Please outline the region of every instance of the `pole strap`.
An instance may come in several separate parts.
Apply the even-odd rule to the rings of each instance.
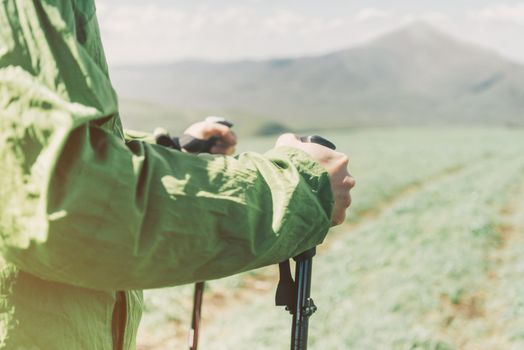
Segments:
[[[295,312],[295,307],[297,298],[296,293],[296,286],[295,282],[292,277],[291,272],[290,263],[289,259],[279,264],[279,280],[275,296],[275,302],[276,306],[285,306],[288,311],[292,314],[296,313]]]
[[[296,281],[294,281],[291,273],[290,260],[285,260],[279,264],[279,280],[275,295],[275,306],[285,306],[287,311],[291,314],[295,314],[295,310],[297,299],[297,288]],[[316,253],[316,247],[315,247],[300,254],[293,258],[297,263],[314,257]]]

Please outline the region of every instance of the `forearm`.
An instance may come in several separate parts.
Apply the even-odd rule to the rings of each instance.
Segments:
[[[331,204],[329,181],[323,169],[299,152],[288,149],[273,150],[266,157],[256,154],[243,154],[236,158],[204,155],[195,156],[136,141],[124,145],[100,128],[84,126],[75,130],[69,138],[51,179],[47,200],[48,226],[44,242],[33,239],[29,247],[11,246],[6,250],[7,257],[25,270],[45,278],[92,288],[109,289],[132,289],[158,287],[220,277],[278,262],[318,244],[329,228]]]

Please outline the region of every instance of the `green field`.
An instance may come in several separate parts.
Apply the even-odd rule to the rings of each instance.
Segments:
[[[341,349],[454,349],[489,350],[524,349],[524,196],[524,129],[388,129],[347,130],[324,134],[351,156],[350,170],[358,182],[353,194],[354,202],[348,222],[331,233],[315,259],[312,295],[319,309],[310,321],[310,349]],[[276,266],[209,283],[203,310],[204,317],[200,350],[288,349],[291,318],[283,309],[273,306]],[[185,348],[185,333],[190,317],[192,285],[146,292],[146,311],[139,337],[139,349]],[[263,151],[271,146],[272,139],[254,139],[241,145],[241,150]]]

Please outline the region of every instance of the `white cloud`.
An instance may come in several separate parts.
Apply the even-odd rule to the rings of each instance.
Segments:
[[[467,17],[474,20],[481,21],[509,22],[517,24],[524,25],[524,3],[520,3],[512,5],[503,4],[486,7],[481,9],[468,12]]]
[[[388,17],[391,15],[387,12],[379,9],[368,7],[369,8],[364,8],[357,12],[357,13],[354,17],[356,21],[366,21],[375,19],[379,19]]]
[[[439,26],[446,22],[450,22],[450,17],[447,15],[440,12],[422,12],[420,13],[405,13],[401,15],[398,15],[398,19],[401,23],[405,25],[409,24],[413,22],[420,22],[420,21],[429,23],[435,26]]]
[[[285,34],[294,31],[298,28],[311,25],[308,19],[302,15],[291,11],[280,10],[275,13],[274,14],[263,19],[261,23],[255,19],[256,20],[252,23],[256,26],[262,24],[265,29],[271,32],[275,32],[279,34]]]
[[[448,15],[441,12],[436,11],[433,11],[429,12],[424,12],[419,15],[420,20],[421,20],[433,23],[442,22],[448,21],[450,18]]]
[[[97,0],[97,10],[103,39],[108,59],[111,63],[165,61],[192,58],[223,60],[250,58],[262,58],[278,56],[294,56],[327,52],[363,42],[392,29],[413,21],[422,20],[463,39],[496,48],[513,58],[519,58],[524,61],[524,45],[518,45],[520,38],[524,37],[524,2],[514,5],[499,5],[451,14],[430,8],[426,11],[385,10],[380,8],[367,7],[357,10],[320,15],[298,9],[291,10],[283,5],[258,7],[257,3],[266,3],[259,0],[244,0],[234,6],[225,7],[201,5],[193,7],[182,7],[179,2],[165,3],[153,2],[116,2],[109,0]]]
[[[358,21],[353,17],[324,17],[283,9],[276,9],[262,14],[248,6],[237,6],[226,8],[218,8],[200,7],[191,11],[183,10],[173,5],[160,7],[154,4],[137,4],[115,5],[108,1],[98,2],[98,15],[108,60],[114,62],[162,61],[194,57],[210,59],[237,59],[245,57],[261,58],[271,56],[290,56],[319,52],[324,52],[358,42],[384,29],[379,26],[373,30],[367,30],[363,18],[383,18],[386,14],[375,9],[365,9],[359,12]]]

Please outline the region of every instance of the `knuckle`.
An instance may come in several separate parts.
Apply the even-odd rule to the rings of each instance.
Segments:
[[[356,181],[352,176],[348,175],[344,180],[344,184],[346,187],[346,188],[350,189],[354,188],[356,184]]]
[[[286,133],[285,133],[280,136],[282,138],[293,138],[293,139],[297,137],[292,133],[288,133],[290,132]]]
[[[346,166],[349,164],[349,158],[346,154],[342,154],[340,158],[340,161],[341,165]]]
[[[280,135],[277,140],[276,144],[281,146],[290,145],[288,146],[293,145],[293,147],[299,147],[302,143],[298,140],[297,136],[291,133],[285,133],[281,135]]]
[[[287,139],[290,139],[288,138],[292,135],[289,133],[286,133],[282,134],[278,137],[277,142],[282,142]]]
[[[202,131],[206,136],[212,133],[214,129],[214,127],[211,123],[205,122],[202,126]]]

